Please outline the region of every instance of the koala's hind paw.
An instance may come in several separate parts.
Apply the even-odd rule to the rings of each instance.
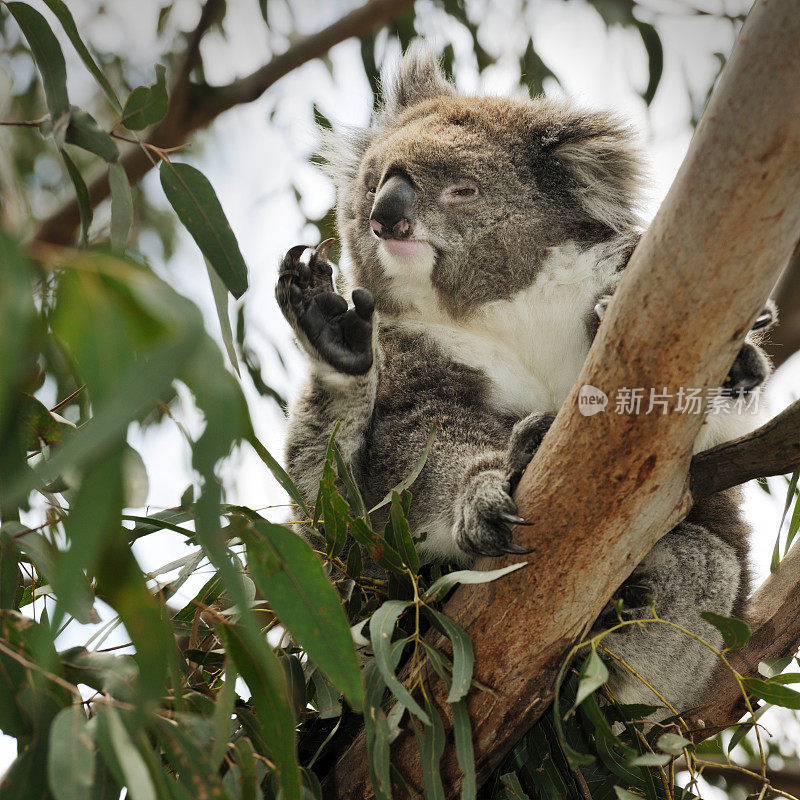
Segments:
[[[301,338],[316,355],[336,370],[351,375],[366,374],[373,364],[372,338],[372,317],[374,310],[374,299],[366,289],[354,289],[352,296],[354,308],[349,310],[347,301],[335,291],[332,279],[332,268],[327,259],[327,253],[333,239],[321,243],[311,256],[307,265],[300,261],[301,254],[308,248],[302,245],[291,248],[281,263],[276,292],[276,297],[284,315]]]
[[[553,423],[555,416],[548,414],[532,414],[515,423],[510,439],[507,454],[507,467],[511,494],[515,490],[524,471],[538,449],[545,435]]]
[[[512,542],[511,525],[522,525],[531,524],[518,516],[516,507],[509,493],[510,487],[505,475],[499,470],[484,470],[470,477],[463,486],[456,507],[455,537],[460,548],[466,552],[476,555],[496,556],[504,554],[523,554],[531,551]]]

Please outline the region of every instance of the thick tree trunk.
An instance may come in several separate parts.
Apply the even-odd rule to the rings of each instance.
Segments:
[[[520,485],[516,497],[522,515],[536,524],[515,531],[516,542],[534,549],[528,567],[492,584],[457,590],[445,611],[468,630],[476,650],[476,678],[493,689],[493,693],[473,691],[468,700],[479,777],[484,778],[550,703],[557,669],[568,647],[585,631],[615,590],[659,538],[685,516],[691,505],[689,474],[692,445],[702,420],[700,414],[656,413],[633,415],[614,413],[617,394],[622,387],[666,388],[674,397],[680,387],[718,387],[800,236],[800,19],[795,0],[760,0],[754,7],[693,140],[686,159],[666,200],[633,256],[577,382]],[[354,798],[371,797],[363,737],[342,757],[332,777],[330,796]],[[411,735],[402,735],[393,746],[392,760],[413,786],[421,786],[416,747]],[[587,418],[578,412],[578,391],[585,383],[600,388],[610,397],[606,411]],[[457,796],[460,780],[450,729],[441,768],[449,796]],[[433,695],[450,725],[442,692]]]

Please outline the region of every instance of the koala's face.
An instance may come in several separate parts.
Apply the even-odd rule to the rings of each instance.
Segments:
[[[533,282],[549,248],[571,241],[589,245],[610,237],[632,217],[631,198],[622,196],[632,183],[633,157],[622,129],[612,121],[542,99],[521,102],[492,98],[466,98],[455,95],[429,58],[414,53],[404,59],[397,85],[377,126],[362,139],[343,180],[340,166],[339,228],[354,267],[356,283],[373,291],[379,308],[398,311],[413,305],[422,310],[433,301],[455,319],[467,316],[487,301],[508,298]],[[608,185],[591,188],[590,184],[608,177]]]

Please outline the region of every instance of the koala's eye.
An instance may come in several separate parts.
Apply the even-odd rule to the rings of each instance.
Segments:
[[[478,197],[479,193],[477,186],[471,182],[463,182],[448,187],[443,191],[442,200],[449,203],[460,203],[472,201]]]
[[[375,197],[376,193],[376,188],[369,188],[367,191],[367,197],[371,199]]]

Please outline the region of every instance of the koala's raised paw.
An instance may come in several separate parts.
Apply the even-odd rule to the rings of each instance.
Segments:
[[[511,494],[515,490],[524,471],[538,449],[545,435],[555,419],[554,415],[548,414],[531,414],[515,424],[512,430],[507,453],[507,467]]]
[[[349,375],[359,375],[367,373],[373,364],[372,337],[372,317],[374,310],[374,298],[366,289],[354,289],[352,296],[354,308],[348,310],[347,301],[335,291],[332,279],[332,268],[327,259],[327,253],[334,239],[327,239],[311,255],[308,264],[301,263],[300,258],[307,247],[302,245],[291,248],[281,263],[276,292],[276,297],[284,315],[301,338],[324,361],[336,370]]]
[[[462,488],[456,506],[456,519],[455,534],[457,543],[462,550],[475,555],[496,556],[506,554],[525,554],[531,551],[512,542],[511,526],[532,524],[518,516],[516,507],[509,493],[511,485],[501,470],[484,470],[470,477]]]

